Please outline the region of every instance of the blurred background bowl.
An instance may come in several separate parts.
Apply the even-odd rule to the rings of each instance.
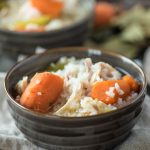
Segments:
[[[146,81],[145,76],[143,72],[134,62],[130,60],[125,57],[115,54],[110,54],[104,53],[99,50],[97,50],[86,48],[73,47],[71,48],[54,49],[42,54],[32,56],[17,64],[9,71],[5,79],[5,86],[7,93],[9,97],[8,102],[10,112],[14,119],[17,126],[27,138],[32,142],[41,147],[53,150],[55,149],[64,150],[89,150],[110,149],[119,144],[127,138],[140,115],[142,109],[142,105],[146,92]],[[14,88],[16,84],[23,76],[32,74],[44,68],[51,62],[56,62],[62,56],[74,57],[79,58],[83,58],[90,57],[94,62],[103,61],[110,64],[122,72],[131,74],[135,78],[139,81],[141,85],[141,89],[137,98],[133,100],[133,102],[122,108],[111,112],[94,116],[88,117],[79,117],[70,118],[54,116],[46,115],[34,112],[30,110],[25,108],[15,101],[17,94]]]
[[[39,32],[34,33],[26,32],[20,32],[0,29],[0,48],[4,51],[13,52],[14,53],[31,54],[35,53],[35,50],[37,46],[44,48],[50,48],[66,46],[73,46],[82,45],[87,38],[88,36],[90,26],[91,28],[92,23],[94,4],[94,0],[83,0],[85,1],[80,0],[79,3],[80,1],[81,8],[85,9],[85,12],[87,12],[86,16],[85,16],[81,19],[75,23],[59,29],[51,31],[42,32],[38,33]]]

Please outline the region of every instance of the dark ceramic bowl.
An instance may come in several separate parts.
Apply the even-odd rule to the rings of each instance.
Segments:
[[[87,39],[88,35],[89,29],[91,25],[93,15],[94,1],[92,0],[83,0],[85,1],[80,0],[81,7],[85,8],[87,12],[86,16],[84,17],[79,21],[75,23],[65,27],[61,28],[57,30],[42,32],[38,33],[40,32],[19,32],[7,30],[0,29],[0,48],[5,51],[9,51],[17,53],[31,54],[35,53],[35,50],[37,46],[39,46],[47,49],[57,47],[69,46],[73,46],[82,45],[85,40]]]
[[[9,96],[8,103],[11,113],[15,121],[17,126],[24,134],[29,140],[39,146],[52,150],[89,150],[110,149],[117,145],[121,142],[128,136],[140,115],[142,108],[142,104],[145,96],[146,90],[146,81],[145,76],[142,70],[135,63],[128,59],[120,55],[104,53],[100,51],[86,48],[73,47],[75,48],[70,48],[54,49],[42,54],[32,56],[17,64],[9,71],[6,77],[5,81],[5,85],[8,96]],[[103,61],[110,64],[122,72],[131,74],[135,78],[139,81],[141,85],[141,89],[137,98],[130,104],[124,107],[119,109],[112,112],[107,113],[94,116],[86,117],[75,117],[71,118],[46,115],[34,112],[25,108],[19,104],[15,101],[16,93],[14,89],[16,84],[23,76],[32,74],[44,68],[51,62],[56,62],[61,56],[66,56],[70,57],[73,56],[77,58],[84,58],[88,57],[92,58],[93,62]]]

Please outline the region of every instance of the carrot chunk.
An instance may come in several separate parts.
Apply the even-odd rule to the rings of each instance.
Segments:
[[[57,17],[60,16],[61,12],[63,8],[63,2],[59,0],[31,0],[32,6],[37,8],[38,10],[44,14],[45,14],[49,15],[53,17]]]
[[[139,84],[133,77],[129,75],[125,75],[123,78],[123,80],[127,82],[130,86],[132,90],[137,92],[139,89]]]
[[[96,82],[94,86],[92,87],[91,96],[92,98],[101,100],[103,102],[107,104],[113,104],[117,102],[118,100],[118,98],[123,98],[130,94],[130,88],[129,84],[122,80],[107,80],[109,81]]]
[[[95,7],[95,11],[94,24],[96,28],[104,27],[109,25],[112,20],[115,16],[116,12],[116,7],[109,3],[105,2],[98,2]]]
[[[112,81],[104,81],[100,82],[96,82],[92,89],[91,93],[91,97],[95,99],[98,99],[107,104],[112,104],[116,102],[116,98],[115,94],[113,97],[111,97],[106,94],[106,90],[107,92],[111,86],[112,87],[114,84],[114,82]]]
[[[22,95],[20,100],[20,104],[30,109],[34,109],[33,110],[45,113],[48,112],[50,104],[54,103],[60,95],[61,92],[63,88],[63,79],[57,75],[48,72],[44,72],[42,73],[38,73],[34,75],[29,84]]]

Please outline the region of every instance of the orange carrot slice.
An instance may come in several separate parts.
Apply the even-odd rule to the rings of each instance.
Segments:
[[[101,100],[103,102],[107,104],[113,104],[117,102],[118,100],[118,98],[123,98],[130,94],[130,88],[129,84],[122,80],[107,80],[109,81],[96,82],[94,86],[92,87],[91,96],[92,98]]]
[[[25,27],[24,27],[20,25],[16,25],[15,28],[16,31],[20,31],[21,32],[25,31]]]
[[[116,96],[115,96],[112,98],[106,94],[106,90],[107,92],[111,86],[114,85],[114,82],[110,81],[104,81],[102,82],[96,82],[94,86],[92,87],[91,96],[92,98],[101,100],[103,102],[107,104],[112,104],[116,102]]]
[[[63,79],[57,75],[48,72],[44,72],[42,73],[38,73],[35,75],[34,75],[29,84],[22,95],[20,100],[20,104],[30,109],[34,109],[33,110],[45,113],[48,112],[49,108],[49,105],[55,102],[60,95],[61,92],[63,87]]]
[[[59,0],[31,0],[32,6],[37,8],[38,10],[44,14],[45,14],[49,15],[53,17],[57,17],[60,16],[61,12],[63,8],[63,2]]]
[[[139,89],[139,84],[133,77],[129,75],[125,75],[123,78],[123,80],[127,82],[130,86],[132,90],[137,92]]]
[[[15,28],[15,31],[24,32],[45,32],[45,27],[43,26],[39,27],[37,28],[39,29],[31,29],[29,30],[28,28],[28,30],[24,28],[18,27]]]
[[[116,12],[116,7],[111,4],[107,2],[98,2],[95,7],[95,11],[94,24],[96,28],[108,26],[112,20],[115,16]]]

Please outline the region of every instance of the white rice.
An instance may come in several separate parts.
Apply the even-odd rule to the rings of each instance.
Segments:
[[[124,92],[120,87],[118,83],[115,83],[115,88],[119,95],[123,95],[124,93]]]
[[[114,87],[110,87],[108,91],[105,92],[105,94],[112,98],[114,98],[115,94],[114,92],[115,88]]]
[[[26,1],[26,2],[22,4],[23,5],[19,8],[19,12],[17,14],[17,19],[24,20],[28,20],[34,18],[40,17],[42,15],[39,10],[32,6],[31,2],[30,1]]]
[[[138,95],[138,93],[134,92],[132,92],[130,96],[128,96],[126,100],[124,100],[121,98],[119,98],[116,104],[113,105],[117,107],[117,108],[121,108],[131,103]]]

